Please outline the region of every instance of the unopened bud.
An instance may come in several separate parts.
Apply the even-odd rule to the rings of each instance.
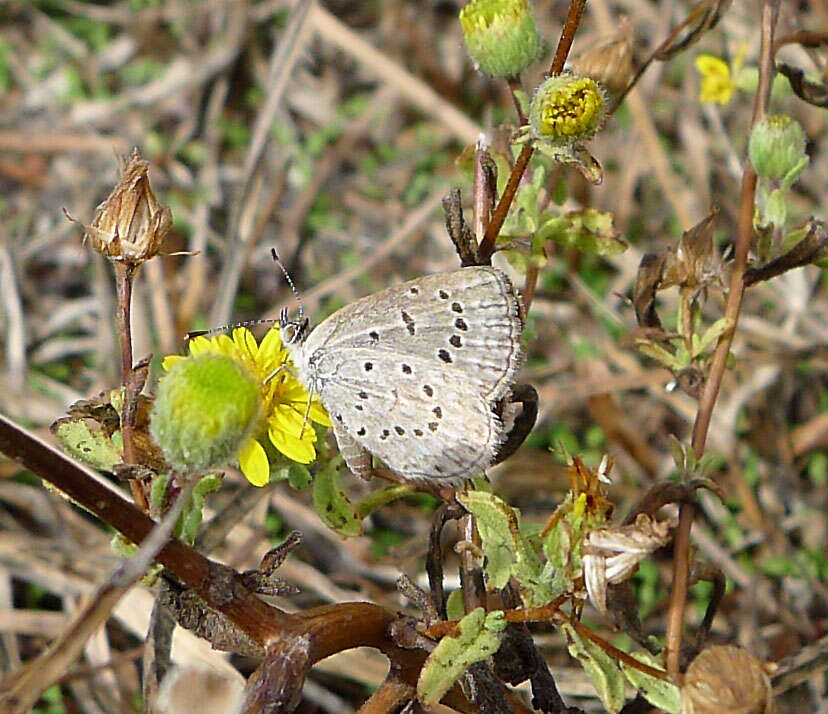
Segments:
[[[532,132],[537,139],[554,143],[565,144],[583,141],[593,136],[601,124],[604,116],[606,102],[604,91],[593,79],[569,74],[561,74],[549,78],[538,87],[532,99],[529,115]]]
[[[468,51],[476,66],[486,75],[508,78],[517,76],[537,59],[541,46],[541,42],[533,10],[528,0],[472,0],[460,12],[459,17]]]
[[[260,389],[255,379],[239,361],[227,356],[212,354],[203,354],[180,359],[160,381],[151,415],[150,431],[166,459],[173,467],[183,471],[202,471],[234,461],[242,444],[258,426],[262,409]]]
[[[749,158],[758,176],[769,180],[782,182],[784,189],[789,188],[809,162],[809,158],[805,151],[805,134],[800,124],[788,115],[766,115],[754,126],[749,142]]]
[[[118,182],[106,200],[98,206],[91,224],[82,225],[95,250],[112,260],[135,264],[143,263],[157,254],[172,224],[172,215],[169,208],[160,204],[151,189],[148,177],[148,162],[142,159],[136,148],[125,164]]]

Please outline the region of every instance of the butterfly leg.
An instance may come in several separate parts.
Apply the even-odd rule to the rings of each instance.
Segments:
[[[357,443],[340,425],[334,422],[333,429],[339,450],[344,459],[346,464],[353,474],[365,480],[370,480],[374,473],[371,454]]]

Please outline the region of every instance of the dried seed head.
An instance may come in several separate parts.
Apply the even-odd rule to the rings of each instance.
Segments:
[[[639,514],[634,524],[625,526],[597,528],[587,534],[581,549],[585,582],[591,601],[603,615],[607,612],[606,601],[607,585],[623,582],[633,576],[641,561],[669,542],[671,529],[674,524],[668,521],[660,522],[645,514]]]
[[[172,224],[172,215],[169,207],[160,204],[153,193],[148,178],[148,164],[135,149],[123,167],[119,180],[107,199],[99,205],[90,225],[82,225],[95,250],[112,260],[138,265],[148,260],[157,254]]]
[[[604,118],[606,103],[604,90],[593,79],[569,74],[561,74],[549,78],[538,87],[531,102],[529,115],[532,132],[537,139],[558,144],[570,144],[588,139],[594,135]]]
[[[569,65],[575,74],[592,78],[613,95],[617,95],[626,89],[634,74],[635,70],[633,64],[633,38],[632,25],[626,21],[610,40],[585,50],[570,60]]]
[[[718,714],[725,712],[732,714],[775,714],[776,710],[766,666],[750,653],[734,645],[714,645],[701,652],[691,664],[686,673],[682,690],[682,714]]]
[[[533,10],[528,0],[472,0],[460,12],[459,16],[469,54],[477,67],[486,75],[507,78],[517,76],[537,59],[542,45]]]

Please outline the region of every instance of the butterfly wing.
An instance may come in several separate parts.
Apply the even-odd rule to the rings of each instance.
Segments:
[[[332,315],[310,334],[301,349],[314,385],[333,419],[358,445],[380,457],[393,471],[407,478],[458,479],[486,467],[503,438],[503,429],[492,405],[508,393],[520,364],[520,335],[522,326],[517,295],[505,274],[491,267],[475,267],[423,277],[360,300]]]
[[[330,408],[340,446],[339,433],[345,431],[347,448],[350,440],[380,458],[391,470],[408,479],[436,479],[455,480],[483,470],[490,464],[495,451],[503,439],[503,428],[499,418],[492,410],[490,401],[481,396],[476,387],[451,370],[435,373],[428,361],[409,357],[407,364],[412,367],[412,373],[390,385],[377,379],[371,386],[361,381],[357,386],[337,380],[324,391],[323,401],[328,397],[332,404]],[[378,375],[385,371],[392,373],[399,363],[396,358],[373,355]]]

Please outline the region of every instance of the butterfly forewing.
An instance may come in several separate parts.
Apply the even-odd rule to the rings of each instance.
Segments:
[[[491,267],[471,267],[448,273],[426,276],[356,301],[325,320],[293,354],[298,367],[342,430],[361,446],[379,457],[394,471],[407,478],[459,478],[488,465],[503,436],[499,419],[492,413],[493,404],[508,393],[520,363],[520,337],[522,326],[517,295],[505,274]]]

